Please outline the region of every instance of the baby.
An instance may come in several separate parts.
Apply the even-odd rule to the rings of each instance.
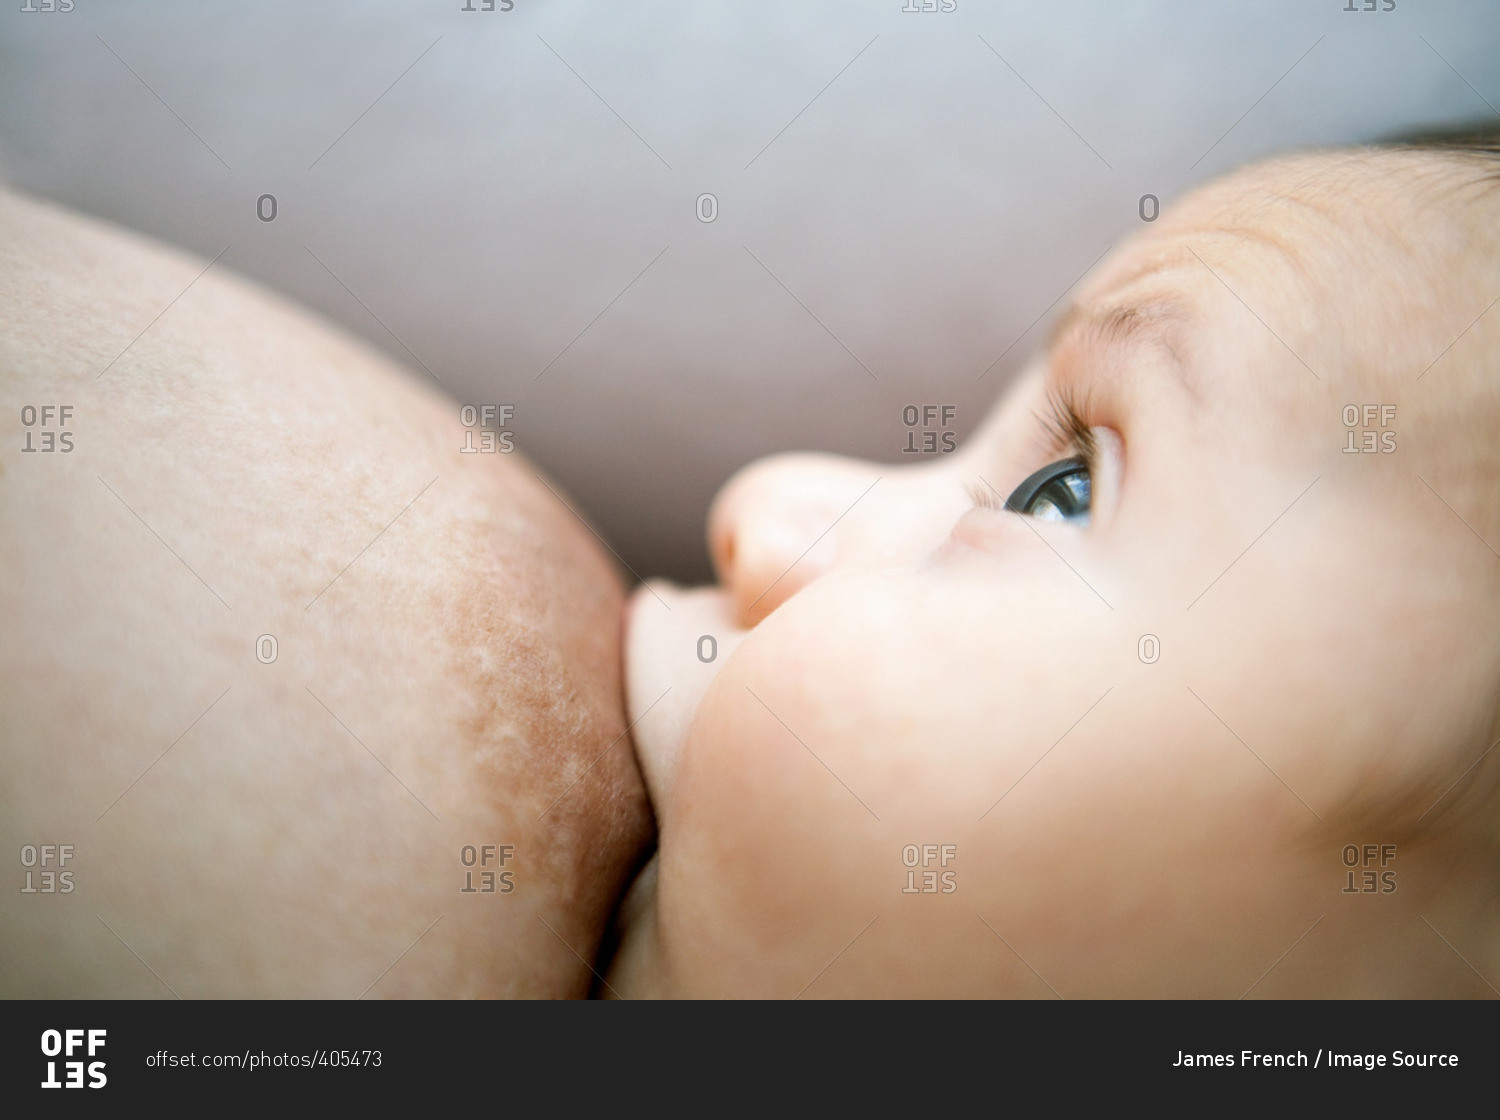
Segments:
[[[721,589],[641,588],[630,602],[625,670],[634,741],[659,828],[658,850],[625,901],[605,994],[628,996],[1495,996],[1500,979],[1497,914],[1500,636],[1500,145],[1337,150],[1273,159],[1200,188],[1114,252],[1081,286],[1045,351],[955,456],[910,469],[815,455],[782,456],[748,467],[719,494],[709,524]]]
[[[722,590],[643,587],[628,604],[621,705],[621,588],[578,514],[517,455],[478,454],[459,407],[281,300],[132,235],[0,191],[0,380],[15,427],[0,472],[6,546],[0,550],[0,834],[19,859],[0,909],[0,994],[15,995],[407,995],[1490,996],[1500,975],[1495,906],[1500,485],[1500,165],[1493,151],[1398,148],[1306,154],[1253,167],[1192,194],[1107,260],[1083,285],[1047,350],[957,454],[918,469],[789,456],[750,467],[719,496],[709,527]]]

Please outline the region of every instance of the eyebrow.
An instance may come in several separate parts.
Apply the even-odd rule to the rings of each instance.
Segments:
[[[1167,297],[1157,297],[1113,306],[1102,311],[1088,309],[1076,303],[1069,306],[1050,332],[1048,348],[1055,349],[1067,342],[1078,343],[1121,344],[1147,336],[1158,336],[1165,325],[1186,319],[1186,310],[1179,300]]]
[[[1194,399],[1200,397],[1201,387],[1181,358],[1168,332],[1192,318],[1192,303],[1176,293],[1165,292],[1100,307],[1088,308],[1075,303],[1069,306],[1050,333],[1047,350],[1054,355],[1063,347],[1075,347],[1081,350],[1122,348],[1132,343],[1154,343],[1165,348],[1172,355],[1171,374],[1178,384]]]

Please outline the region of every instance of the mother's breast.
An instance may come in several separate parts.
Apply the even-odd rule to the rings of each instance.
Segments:
[[[584,995],[604,924],[652,829],[644,794],[624,734],[619,657],[621,582],[590,532],[524,458],[525,417],[506,417],[513,440],[487,439],[423,372],[425,384],[306,313],[232,276],[232,252],[210,268],[140,237],[16,196],[0,196],[0,395],[12,423],[0,472],[0,624],[10,638],[0,650],[0,831],[7,846],[72,844],[70,891],[3,896],[4,995],[154,996]],[[68,431],[72,451],[23,451],[48,431]]]

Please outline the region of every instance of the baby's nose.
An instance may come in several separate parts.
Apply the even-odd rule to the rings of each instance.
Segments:
[[[832,567],[838,556],[840,519],[862,500],[881,473],[872,467],[861,469],[851,461],[816,455],[781,455],[752,464],[733,477],[716,498],[710,517],[710,546],[721,583],[731,592],[741,625],[754,625],[807,584]]]
[[[710,545],[721,583],[731,592],[740,625],[752,627],[798,591],[835,566],[857,561],[892,561],[915,555],[938,544],[966,505],[960,485],[919,468],[896,468],[828,455],[793,454],[776,456],[751,465],[732,478],[718,495],[710,515]],[[953,501],[943,500],[950,489]]]

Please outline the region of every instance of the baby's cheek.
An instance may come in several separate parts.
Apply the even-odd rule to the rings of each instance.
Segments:
[[[996,762],[1038,735],[1021,733],[1035,713],[995,703],[994,672],[976,669],[984,653],[956,627],[953,605],[897,578],[867,576],[810,588],[752,632],[710,690],[688,735],[670,819],[662,834],[661,926],[672,981],[688,990],[795,995],[857,934],[870,927],[838,974],[818,980],[831,991],[858,975],[867,991],[898,978],[913,963],[903,958],[920,928],[954,909],[952,849],[977,854],[983,812],[1011,779]],[[940,910],[912,906],[932,870]],[[914,846],[946,853],[919,867],[909,859]]]
[[[862,579],[808,590],[756,630],[713,686],[689,734],[671,826],[663,832],[660,920],[670,987],[707,993],[1051,996],[1131,993],[1240,995],[1297,934],[1308,878],[1296,844],[1302,807],[1192,699],[1170,669],[1150,678],[1123,623],[1103,622],[1073,599],[1007,593],[978,598],[959,588]]]
[[[879,688],[884,668],[878,659],[850,657],[851,642],[863,635],[867,651],[892,641],[899,620],[867,599],[857,605],[817,584],[804,591],[750,633],[711,686],[687,735],[671,808],[662,831],[659,918],[670,984],[685,991],[795,996],[869,920],[880,852],[887,847],[878,743],[869,722],[868,689]]]

